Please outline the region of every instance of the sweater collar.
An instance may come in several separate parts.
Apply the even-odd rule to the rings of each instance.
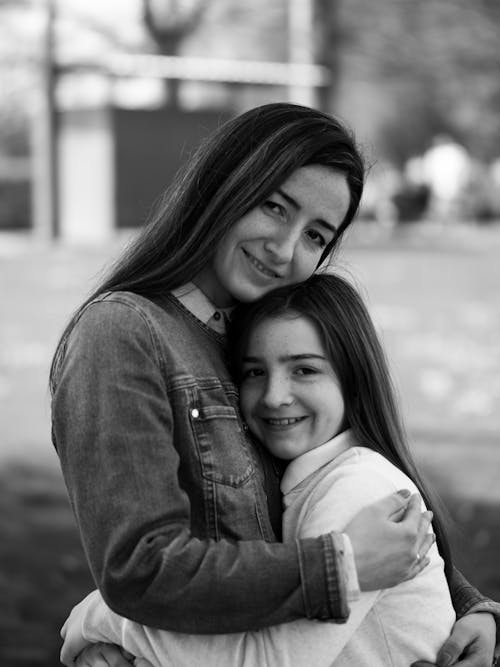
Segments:
[[[291,461],[287,467],[283,476],[280,487],[283,495],[289,492],[310,475],[328,463],[341,454],[355,445],[354,436],[349,428],[323,444],[308,451]]]

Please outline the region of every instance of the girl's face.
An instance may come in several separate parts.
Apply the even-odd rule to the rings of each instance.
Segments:
[[[252,329],[243,361],[240,395],[241,409],[249,428],[276,457],[290,460],[326,442],[343,430],[344,414],[344,402],[338,379],[327,357],[316,328],[308,318],[293,313],[289,316],[280,316],[266,319]]]
[[[227,307],[238,301],[250,303],[275,288],[304,281],[313,273],[327,244],[333,240],[337,229],[345,217],[349,205],[350,195],[346,177],[343,173],[318,165],[298,168],[267,200],[240,219],[227,233],[216,250],[213,262],[194,280],[214,304],[220,307]]]

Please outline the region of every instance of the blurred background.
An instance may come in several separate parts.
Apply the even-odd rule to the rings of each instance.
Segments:
[[[0,0],[0,600],[0,665],[42,667],[58,665],[59,629],[72,605],[93,588],[50,438],[50,404],[46,378],[52,353],[67,318],[93,286],[101,269],[145,222],[152,205],[199,140],[221,122],[257,104],[285,100],[312,105],[341,116],[354,129],[371,169],[360,214],[336,262],[353,277],[366,297],[387,348],[415,456],[447,506],[456,559],[464,574],[486,594],[500,600],[500,298],[500,4],[495,0],[273,0],[51,0]]]

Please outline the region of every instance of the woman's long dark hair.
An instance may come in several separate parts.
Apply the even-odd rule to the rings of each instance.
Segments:
[[[444,560],[446,575],[450,575],[452,567],[451,553],[438,500],[426,487],[417,469],[407,444],[407,440],[385,354],[368,311],[356,289],[340,276],[326,273],[314,275],[303,283],[274,290],[253,303],[240,305],[234,310],[229,331],[229,360],[237,381],[241,380],[239,374],[251,332],[258,323],[277,316],[304,316],[314,325],[321,339],[328,357],[339,380],[345,406],[346,427],[352,429],[357,442],[378,452],[403,472],[415,483],[427,505],[434,513],[433,525],[439,550]]]
[[[53,390],[67,338],[84,307],[100,294],[110,291],[126,290],[152,298],[163,294],[192,280],[212,259],[215,249],[223,236],[241,217],[260,204],[298,168],[314,164],[333,168],[345,174],[350,194],[349,206],[335,239],[325,250],[322,261],[332,252],[357,212],[364,185],[364,163],[351,132],[341,121],[325,113],[307,107],[285,103],[274,103],[255,108],[225,123],[202,143],[164,195],[149,223],[118,259],[101,283],[77,310],[63,332],[53,359],[50,372],[50,385]]]

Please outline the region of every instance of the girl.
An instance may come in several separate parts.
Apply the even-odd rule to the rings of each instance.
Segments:
[[[288,104],[270,104],[250,111],[222,126],[196,153],[160,205],[157,214],[69,323],[56,350],[51,372],[53,438],[92,572],[105,601],[118,613],[146,625],[188,633],[239,632],[304,618],[346,620],[355,570],[362,590],[386,588],[416,575],[426,563],[428,518],[421,514],[416,497],[408,501],[397,494],[358,514],[342,534],[330,532],[320,537],[280,544],[281,523],[280,472],[273,458],[245,434],[238,411],[238,395],[225,363],[225,310],[240,302],[252,302],[275,287],[304,282],[335,248],[356,214],[363,188],[363,162],[350,133],[336,119],[312,109]],[[470,614],[456,625],[460,645],[490,646],[495,635],[490,615]],[[491,604],[455,574],[452,586],[458,613],[491,610]],[[404,520],[395,524],[389,514],[408,506]]]
[[[341,532],[359,509],[404,486],[422,494],[428,507],[433,506],[408,451],[382,348],[366,308],[355,290],[337,275],[315,275],[302,284],[273,291],[249,306],[236,308],[229,339],[233,369],[240,388],[241,411],[250,430],[273,455],[289,463],[280,484],[284,495],[283,538],[285,542],[318,536],[332,530]],[[318,624],[306,619],[242,635],[188,637],[144,628],[108,611],[98,595],[88,601],[88,607],[78,611],[86,640],[116,642],[157,667],[200,664],[207,665],[295,665],[377,667],[408,665],[420,657],[433,662],[455,619],[444,570],[452,571],[450,553],[442,524],[434,507],[434,528],[440,552],[434,545],[429,552],[430,564],[418,576],[391,589],[363,593],[352,605],[350,617],[344,625]]]

